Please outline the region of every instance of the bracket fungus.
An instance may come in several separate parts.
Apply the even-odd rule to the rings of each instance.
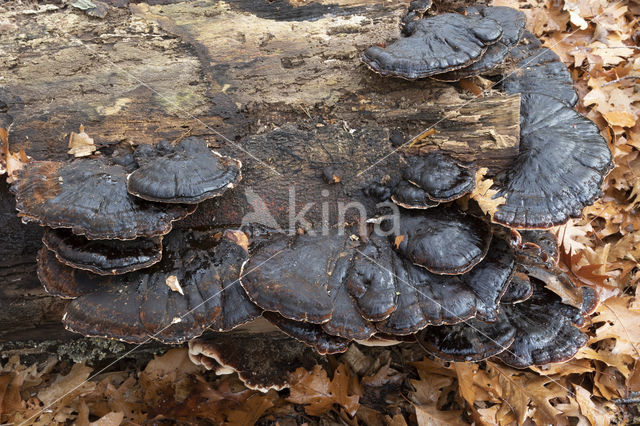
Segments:
[[[68,329],[89,336],[103,336],[135,343],[139,343],[152,339],[167,343],[180,343],[198,336],[218,321],[221,329],[230,329],[255,317],[255,311],[234,306],[222,310],[227,296],[235,306],[238,300],[233,293],[223,291],[233,285],[237,285],[241,266],[248,258],[245,249],[226,237],[216,237],[214,231],[189,231],[175,230],[165,237],[162,260],[152,267],[131,273],[105,278],[110,280],[110,286],[102,286],[73,300],[67,307],[63,322]],[[225,321],[220,321],[220,316],[231,312],[233,316]]]
[[[24,221],[37,223],[54,228],[69,228],[76,234],[85,236],[90,239],[111,239],[128,240],[140,237],[151,237],[168,233],[174,221],[179,220],[194,212],[196,207],[178,204],[168,205],[147,202],[131,196],[126,189],[126,182],[127,171],[123,166],[111,164],[103,158],[93,159],[80,158],[70,163],[47,161],[35,161],[28,164],[19,174],[19,179],[10,187],[16,197],[17,208]]]
[[[469,16],[481,16],[495,20],[499,24],[503,31],[500,39],[497,43],[490,45],[480,60],[460,69],[439,74],[434,76],[435,79],[445,81],[456,81],[481,74],[493,74],[499,72],[495,69],[500,67],[513,47],[518,44],[524,33],[526,20],[525,15],[520,11],[507,7],[498,6],[496,7],[489,7],[482,5],[475,5],[465,9],[464,13]]]
[[[498,23],[492,19],[479,16],[465,16],[458,14],[449,13],[408,22],[402,31],[406,36],[383,48],[376,46],[368,48],[362,55],[363,61],[374,71],[384,76],[391,75],[411,80],[422,78],[461,68],[479,60],[490,45],[496,43],[502,35],[502,29]]]
[[[546,228],[566,222],[569,218],[579,216],[585,206],[590,205],[600,194],[600,186],[612,167],[611,154],[596,125],[572,109],[577,101],[571,75],[555,53],[541,46],[540,42],[530,33],[524,30],[524,17],[520,12],[504,7],[473,6],[465,10],[466,15],[446,14],[416,19],[410,10],[411,20],[405,28],[404,36],[384,49],[374,46],[363,52],[363,62],[380,74],[412,79],[433,76],[454,80],[476,73],[489,73],[499,72],[504,74],[503,90],[510,94],[521,93],[521,136],[519,153],[508,168],[499,172],[494,179],[495,198],[505,197],[506,202],[499,205],[492,219],[509,227],[525,229]],[[447,40],[447,27],[461,26],[470,19],[492,24],[500,33],[477,52],[478,57],[461,66],[453,66],[451,53],[445,48],[423,51],[424,46],[435,47],[438,41]],[[393,197],[400,206],[412,208],[427,208],[431,206],[420,191],[406,184],[397,187]],[[452,69],[433,69],[444,63]],[[467,33],[459,29],[457,36],[462,37]],[[425,60],[434,66],[430,68],[422,64]],[[438,176],[432,171],[425,176]]]
[[[263,316],[287,335],[307,345],[313,347],[319,354],[333,354],[347,351],[350,340],[326,333],[320,325],[301,321],[296,321],[288,319],[274,312],[264,312]]]
[[[531,298],[521,303],[505,306],[505,314],[509,322],[516,330],[514,342],[507,350],[498,355],[498,358],[507,364],[516,368],[522,368],[534,365],[541,365],[568,360],[574,356],[580,348],[587,343],[587,337],[573,324],[582,325],[584,319],[579,309],[563,304],[557,295],[537,285]]]
[[[454,325],[434,326],[427,327],[417,335],[417,341],[425,350],[443,359],[451,361],[480,361],[499,354],[511,346],[515,340],[516,330],[511,325],[502,312],[494,324],[475,319]]]
[[[37,264],[37,275],[44,288],[50,294],[65,299],[72,299],[95,291],[99,289],[108,288],[111,281],[110,277],[93,274],[85,270],[73,268],[65,265],[57,259],[55,253],[47,249],[47,247],[42,247],[38,255]]]
[[[397,251],[412,262],[436,274],[459,274],[468,271],[480,262],[487,253],[491,240],[491,227],[482,220],[462,212],[455,208],[441,207],[427,210],[420,214],[406,213],[401,215],[399,234],[393,237],[398,238]]]
[[[59,261],[69,266],[80,269],[84,269],[100,275],[120,274],[146,268],[160,261],[162,254],[162,237],[142,238],[124,241],[112,240],[89,240],[81,236],[73,234],[69,229],[46,229],[43,235],[43,244],[54,253]]]
[[[613,166],[611,154],[596,125],[588,119],[554,98],[534,93],[522,95],[520,153],[509,169],[498,174],[493,182],[498,195],[506,198],[506,202],[498,207],[493,219],[497,222],[511,227],[527,229],[546,228],[564,223],[571,217],[579,217],[584,207],[593,203],[600,196],[603,180]]]
[[[401,207],[408,209],[426,209],[434,207],[440,204],[440,203],[429,198],[428,194],[424,190],[410,182],[402,179],[393,189],[393,193],[390,198],[393,202]]]
[[[208,147],[205,140],[189,137],[174,145],[164,142],[155,147],[151,147],[143,145],[136,150],[134,157],[139,167],[127,176],[127,189],[131,194],[146,200],[167,203],[180,203],[193,204],[222,195],[225,191],[234,187],[241,178],[241,162],[231,157],[225,157]],[[172,182],[171,186],[166,184]]]
[[[457,162],[451,157],[445,154],[435,151],[422,156],[413,156],[408,158],[406,167],[403,170],[403,178],[410,183],[418,187],[424,191],[430,200],[438,202],[447,202],[457,199],[470,192],[475,188],[475,169],[470,167],[466,167]]]
[[[526,273],[516,271],[513,276],[507,290],[500,300],[503,303],[518,303],[528,299],[533,293],[533,286],[529,277]]]
[[[281,390],[290,386],[290,376],[296,369],[301,367],[309,370],[322,361],[319,355],[312,349],[294,340],[285,338],[270,340],[257,340],[243,336],[218,333],[206,338],[195,339],[189,342],[189,358],[197,365],[202,365],[209,370],[215,369],[217,365],[237,372],[240,379],[248,388],[265,392],[272,389]]]

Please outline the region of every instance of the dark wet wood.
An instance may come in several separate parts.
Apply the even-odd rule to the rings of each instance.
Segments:
[[[451,152],[476,152],[478,163],[497,168],[518,149],[519,98],[496,94],[479,100],[456,86],[426,80],[413,82],[389,80],[372,73],[360,61],[360,51],[374,43],[383,43],[399,36],[398,24],[408,2],[382,2],[375,0],[325,0],[296,7],[284,0],[238,0],[216,3],[165,0],[131,4],[125,0],[106,0],[107,14],[101,19],[57,2],[35,5],[9,1],[0,5],[0,22],[10,22],[0,38],[0,66],[4,71],[0,94],[14,120],[11,130],[12,149],[23,148],[36,159],[65,160],[68,135],[82,124],[101,148],[124,141],[135,143],[155,143],[162,139],[177,140],[188,134],[203,137],[225,154],[242,159],[244,178],[240,186],[220,199],[207,201],[182,226],[209,224],[236,225],[254,208],[246,199],[248,187],[263,198],[280,225],[288,219],[289,184],[296,183],[296,213],[308,202],[315,203],[305,218],[314,226],[322,219],[322,200],[328,199],[330,220],[336,220],[336,202],[362,199],[360,189],[397,166],[399,155],[388,140],[390,130],[399,129],[410,137],[435,124],[436,133],[422,141],[431,146],[449,146]],[[34,225],[23,225],[15,215],[14,201],[3,181],[0,192],[0,344],[73,338],[58,323],[66,302],[46,295],[35,276],[35,255],[40,246],[41,229]],[[322,169],[331,163],[345,169],[342,184],[328,185],[321,180]],[[271,139],[274,129],[282,127],[284,135],[280,140]],[[464,1],[445,3],[459,7]]]

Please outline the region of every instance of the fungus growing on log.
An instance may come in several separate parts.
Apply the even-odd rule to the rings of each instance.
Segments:
[[[393,237],[398,239],[397,251],[412,262],[436,274],[460,274],[468,271],[480,262],[487,253],[491,239],[491,229],[488,224],[479,219],[464,213],[454,208],[444,207],[439,207],[427,210],[419,214],[405,213],[401,215],[399,234]]]
[[[110,285],[99,288],[74,300],[68,305],[63,322],[68,329],[89,336],[103,336],[134,343],[141,343],[151,338],[166,343],[180,343],[198,336],[221,319],[219,315],[230,314],[234,316],[219,322],[220,329],[230,329],[255,317],[255,311],[232,305],[224,311],[222,307],[228,294],[232,303],[238,303],[237,294],[222,291],[233,285],[237,285],[241,266],[247,259],[246,250],[226,237],[217,237],[213,231],[191,231],[175,230],[165,237],[162,260],[150,268],[122,275],[105,278],[110,280]],[[243,303],[251,303],[245,299]]]
[[[346,164],[345,158],[313,158],[322,149],[331,157],[334,151],[322,145],[335,135],[336,123],[306,129],[291,125],[242,140],[268,154],[285,153],[292,160],[272,164],[290,166],[283,176],[252,167],[244,169],[266,208],[279,207],[276,225],[284,216],[282,207],[292,197],[284,188],[294,182],[306,190],[316,184],[337,201],[356,201],[365,206],[360,233],[319,232],[317,216],[296,235],[273,232],[225,233],[193,227],[200,217],[165,235],[162,259],[158,259],[160,237],[170,231],[171,223],[196,209],[179,203],[195,203],[220,195],[240,180],[240,162],[215,153],[200,139],[188,138],[177,144],[141,145],[135,151],[109,158],[82,159],[67,163],[37,162],[28,166],[14,186],[21,214],[28,220],[72,230],[47,230],[37,272],[47,291],[60,297],[77,298],[68,305],[63,323],[71,330],[90,336],[102,336],[139,343],[152,339],[177,344],[201,335],[207,329],[225,333],[262,315],[279,329],[323,354],[344,352],[352,341],[380,344],[417,340],[429,351],[448,360],[481,360],[494,355],[517,367],[566,359],[587,341],[574,325],[597,305],[597,295],[589,289],[571,289],[582,295],[566,303],[547,289],[559,283],[573,285],[559,267],[557,241],[544,232],[522,232],[522,241],[511,241],[501,223],[510,228],[546,228],[577,214],[594,199],[612,162],[606,144],[593,124],[570,108],[574,103],[570,77],[555,55],[543,49],[532,34],[523,34],[523,15],[510,9],[478,6],[459,14],[424,17],[431,1],[414,1],[403,25],[404,37],[386,48],[372,47],[362,57],[375,72],[410,79],[439,75],[442,79],[513,71],[513,67],[526,67],[508,76],[501,88],[516,95],[500,97],[509,100],[510,152],[500,157],[484,182],[475,171],[475,156],[494,160],[498,154],[483,155],[502,143],[502,135],[474,128],[482,154],[453,139],[467,156],[433,143],[430,148],[442,150],[426,154],[422,146],[412,146],[406,166],[399,168],[396,156],[374,164],[377,184],[359,180],[353,170],[373,165],[369,141],[377,139],[389,144],[383,124],[369,133],[344,126],[344,149],[357,165],[340,171],[335,164]],[[191,343],[192,359],[211,368],[215,359],[238,372],[248,385],[261,390],[286,386],[286,380],[274,381],[253,371],[258,368],[240,348],[220,343]],[[481,181],[507,201],[486,215],[467,196]],[[223,223],[236,225],[248,210],[240,198],[216,200]],[[465,108],[442,112],[443,120],[453,111],[462,117],[449,127],[466,128],[477,116]],[[393,220],[382,216],[383,209],[397,211],[398,229],[375,234]],[[517,149],[517,104],[522,110],[519,155],[504,169]],[[387,125],[405,127],[434,114],[430,112]],[[549,78],[552,94],[542,93],[536,74]],[[318,199],[308,190],[293,207]],[[391,204],[373,209],[376,201],[391,199],[406,211]],[[394,147],[405,143],[397,132],[391,137]],[[280,357],[276,347],[260,356]],[[246,192],[246,205],[259,211]],[[105,239],[127,239],[126,245]],[[345,218],[339,226],[357,223]]]
[[[19,178],[10,188],[16,194],[17,209],[25,222],[34,222],[54,228],[70,228],[74,234],[83,235],[90,239],[112,239],[127,240],[143,237],[151,237],[168,233],[171,229],[173,222],[183,218],[195,211],[196,206],[174,205],[166,205],[148,202],[131,196],[127,191],[125,182],[127,173],[124,167],[110,164],[103,158],[97,159],[77,159],[70,163],[47,161],[35,161],[28,164],[19,174]]]
[[[37,274],[46,291],[51,295],[66,299],[72,299],[95,291],[99,289],[106,288],[111,284],[111,278],[94,274],[87,271],[66,266],[57,259],[55,253],[43,246],[38,255]]]
[[[516,368],[523,368],[533,365],[541,365],[549,363],[565,361],[573,357],[581,347],[587,343],[587,336],[572,324],[582,325],[584,319],[579,309],[562,304],[559,297],[546,289],[537,286],[531,298],[521,303],[504,306],[505,314],[509,322],[516,331],[514,342],[508,349],[496,356],[507,364]]]
[[[489,323],[474,319],[459,324],[427,327],[417,335],[417,341],[425,350],[443,359],[450,361],[480,361],[500,353],[508,349],[515,340],[516,330],[502,312],[494,323]]]
[[[229,157],[224,157],[209,148],[204,140],[190,137],[175,145],[167,143],[161,143],[156,147],[140,146],[133,156],[140,167],[127,176],[127,189],[131,194],[146,200],[167,203],[178,203],[195,204],[210,198],[222,195],[225,191],[234,187],[241,178],[240,170],[242,165],[240,161]]]
[[[440,204],[438,201],[433,201],[425,191],[412,183],[402,179],[393,189],[393,194],[391,197],[392,201],[401,207],[408,209],[426,209],[434,207]]]
[[[372,70],[384,76],[391,75],[411,80],[459,69],[479,60],[490,45],[496,43],[502,35],[502,28],[495,20],[478,16],[466,16],[449,13],[432,17],[428,17],[407,23],[403,31],[406,36],[383,48],[376,46],[371,47],[363,53],[362,59]]]
[[[287,335],[307,345],[312,347],[319,353],[324,355],[345,352],[348,348],[350,340],[326,333],[320,325],[301,321],[290,320],[275,312],[264,312],[263,316]]]
[[[481,74],[494,74],[496,69],[502,64],[513,47],[518,44],[524,33],[526,20],[525,15],[520,11],[507,7],[489,7],[482,5],[475,5],[465,9],[464,12],[467,16],[481,16],[495,20],[499,24],[503,31],[502,36],[498,42],[489,46],[487,50],[479,60],[466,67],[433,76],[435,79],[443,81],[455,81]]]
[[[497,196],[506,197],[506,203],[499,205],[493,218],[496,222],[512,227],[525,229],[546,228],[564,223],[571,217],[579,217],[584,207],[593,203],[600,195],[600,188],[605,177],[613,166],[611,154],[596,125],[588,119],[552,97],[533,93],[522,95],[520,153],[509,169],[498,174],[494,180],[494,188],[498,191]]]
[[[419,157],[414,156],[407,159],[407,164],[403,170],[403,178],[410,183],[416,186],[424,191],[430,200],[437,202],[445,202],[455,200],[472,191],[475,187],[475,169],[468,167],[464,167],[448,155],[437,152],[431,152]]]
[[[202,365],[209,370],[215,369],[216,365],[236,371],[240,379],[248,388],[265,392],[272,389],[281,390],[290,386],[290,374],[301,367],[309,370],[322,361],[319,355],[311,348],[293,339],[272,337],[273,340],[253,339],[243,336],[218,333],[213,335],[189,341],[189,358],[197,365]]]
[[[75,268],[87,270],[100,275],[112,275],[130,272],[148,267],[160,261],[162,253],[162,237],[142,238],[127,241],[109,240],[90,240],[74,234],[69,229],[46,229],[43,236],[43,242],[48,249],[52,251],[60,262]]]

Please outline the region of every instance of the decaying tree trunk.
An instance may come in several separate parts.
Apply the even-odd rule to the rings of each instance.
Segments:
[[[262,198],[279,225],[284,225],[291,210],[298,211],[307,203],[313,204],[305,218],[316,226],[324,217],[322,202],[329,203],[329,221],[337,220],[337,202],[359,199],[363,187],[397,169],[400,156],[389,141],[389,132],[396,129],[412,136],[433,125],[436,131],[421,142],[423,151],[438,146],[465,160],[475,160],[495,172],[518,151],[519,97],[498,94],[479,99],[455,86],[427,80],[413,82],[381,78],[360,63],[359,53],[368,46],[398,37],[398,20],[406,10],[406,2],[369,0],[276,1],[242,0],[197,2],[165,0],[129,4],[128,0],[101,0],[97,9],[84,11],[56,2],[33,7],[11,2],[0,5],[0,68],[4,69],[0,98],[7,103],[14,120],[10,134],[11,150],[23,148],[35,159],[66,159],[68,133],[81,126],[102,148],[120,142],[155,143],[163,139],[175,140],[190,135],[204,137],[224,153],[243,160],[243,184],[220,199],[203,203],[195,214],[176,226],[213,225],[224,227],[238,225],[255,207],[248,199],[251,192]],[[42,232],[37,225],[23,225],[15,215],[13,198],[4,182],[0,186],[0,350],[51,351],[52,346],[37,346],[44,341],[61,342],[76,338],[59,324],[66,302],[46,295],[37,280],[35,262]],[[327,185],[319,176],[326,165],[339,166],[344,172],[341,184]]]

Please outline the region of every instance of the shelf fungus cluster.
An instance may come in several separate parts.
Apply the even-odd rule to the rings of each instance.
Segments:
[[[577,289],[571,279],[558,268],[558,246],[552,235],[544,230],[576,217],[600,195],[602,182],[612,167],[611,154],[596,125],[573,109],[577,101],[570,74],[555,53],[544,47],[525,27],[525,18],[521,12],[505,7],[472,6],[460,12],[434,16],[410,11],[401,23],[401,38],[385,47],[374,46],[363,52],[362,59],[368,67],[379,74],[412,80],[424,76],[447,82],[480,75],[501,77],[499,83],[504,93],[521,95],[520,151],[508,166],[494,175],[492,191],[503,200],[485,221],[458,212],[452,216],[451,208],[439,204],[457,199],[474,189],[473,168],[437,152],[407,159],[401,178],[384,191],[378,188],[377,193],[390,195],[390,199],[411,214],[402,224],[394,248],[405,268],[394,273],[412,284],[398,292],[398,308],[377,328],[388,334],[415,333],[417,341],[429,352],[449,360],[478,360],[493,356],[517,368],[567,360],[588,340],[578,327],[597,304],[597,292],[587,287]],[[448,290],[440,294],[423,289],[410,263],[436,274]],[[563,288],[573,288],[581,301],[570,306],[549,289],[559,284]],[[425,315],[426,295],[435,300],[451,316]],[[414,310],[410,316],[401,308],[403,301]],[[438,231],[446,230],[442,239],[437,238]]]
[[[241,180],[241,162],[232,158],[224,157],[209,148],[204,140],[188,138],[176,144],[140,145],[135,149],[124,147],[116,148],[112,155],[95,155],[89,158],[75,158],[68,162],[32,161],[21,170],[10,190],[15,194],[18,213],[25,222],[35,222],[45,227],[43,246],[38,257],[38,275],[47,292],[58,297],[74,299],[68,306],[63,321],[68,329],[90,336],[104,336],[132,342],[143,342],[150,336],[167,343],[183,342],[202,333],[206,328],[215,324],[220,328],[243,313],[234,310],[223,319],[222,297],[234,297],[232,292],[221,293],[223,288],[237,279],[238,272],[247,255],[244,240],[233,235],[194,230],[172,230],[173,223],[194,212],[199,202],[220,195]]]
[[[376,46],[363,52],[363,61],[378,74],[409,79],[431,77],[449,82],[481,74],[502,76],[502,91],[521,95],[520,152],[504,170],[495,173],[492,190],[505,200],[490,217],[475,209],[468,196],[476,189],[477,166],[439,152],[405,158],[398,177],[363,191],[365,197],[388,199],[397,206],[396,227],[381,216],[367,219],[366,232],[331,227],[328,232],[284,232],[249,226],[239,230],[211,229],[171,229],[173,223],[194,212],[198,203],[233,188],[239,182],[241,163],[210,150],[204,141],[190,137],[177,144],[143,145],[108,156],[95,155],[67,162],[33,161],[24,167],[12,186],[21,218],[46,226],[37,272],[48,293],[70,299],[63,321],[68,329],[89,336],[102,336],[140,344],[152,339],[171,344],[189,341],[191,360],[212,369],[220,363],[238,372],[247,385],[261,390],[286,387],[286,375],[272,373],[306,362],[290,351],[263,369],[247,353],[266,350],[258,346],[239,349],[222,333],[259,318],[321,354],[344,352],[352,342],[379,344],[415,342],[436,356],[453,361],[479,361],[493,356],[516,369],[570,359],[588,341],[580,327],[599,302],[595,290],[577,287],[558,265],[558,242],[547,229],[575,217],[599,196],[601,183],[612,166],[610,150],[594,124],[573,110],[577,98],[568,72],[556,55],[525,30],[525,16],[511,8],[475,6],[458,13],[428,16],[430,1],[416,0],[401,25],[401,38],[384,48]],[[345,177],[332,168],[324,172],[326,182],[338,185]],[[578,296],[569,301],[550,290],[560,288]],[[208,329],[214,336],[196,340]]]

